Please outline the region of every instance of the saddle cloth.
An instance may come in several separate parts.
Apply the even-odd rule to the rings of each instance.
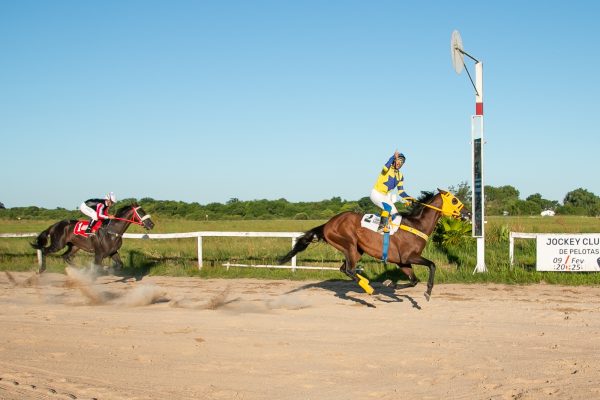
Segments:
[[[90,236],[84,232],[86,231],[86,230],[90,222],[86,221],[78,221],[75,225],[73,232],[74,234],[86,237]],[[96,232],[100,227],[103,223],[100,221],[96,221],[96,225],[92,228],[92,232]]]
[[[363,227],[376,232],[379,226],[380,219],[380,215],[370,214],[365,214],[361,220],[361,227]],[[393,235],[398,229],[400,225],[402,218],[400,215],[395,215],[390,226],[390,235]]]

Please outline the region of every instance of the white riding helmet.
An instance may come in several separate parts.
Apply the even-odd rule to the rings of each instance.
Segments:
[[[114,193],[113,192],[109,192],[105,197],[106,200],[110,200],[112,203],[116,203],[116,197]]]

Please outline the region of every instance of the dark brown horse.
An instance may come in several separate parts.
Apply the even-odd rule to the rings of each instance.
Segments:
[[[142,226],[149,230],[153,228],[154,224],[147,213],[135,203],[118,209],[114,220],[109,220],[92,236],[85,236],[74,233],[75,225],[80,221],[74,220],[61,220],[40,233],[31,246],[36,249],[41,250],[42,254],[39,272],[46,271],[45,256],[58,251],[67,246],[67,250],[62,254],[62,258],[71,265],[71,257],[80,249],[94,254],[94,264],[100,266],[104,258],[111,257],[115,267],[121,268],[123,264],[118,253],[122,243],[122,235],[132,223]],[[50,243],[48,246],[48,238],[50,238]]]
[[[470,213],[454,195],[448,192],[438,189],[439,194],[427,193],[417,201],[410,212],[402,214],[402,219],[398,231],[390,236],[387,261],[396,264],[409,278],[412,286],[416,285],[419,281],[416,277],[412,268],[412,264],[423,265],[429,267],[429,275],[425,297],[429,300],[434,283],[434,278],[436,266],[433,262],[421,256],[427,242],[428,237],[432,234],[439,219],[442,215],[451,216],[455,218],[470,219]],[[383,257],[383,235],[361,226],[362,215],[354,212],[344,212],[333,217],[326,223],[306,232],[299,238],[291,251],[279,260],[280,264],[287,262],[298,253],[306,249],[311,242],[322,240],[329,244],[343,253],[346,260],[339,269],[359,284],[370,295],[373,291],[367,279],[356,273],[356,266],[363,253],[379,259]],[[395,283],[390,285],[396,287]]]

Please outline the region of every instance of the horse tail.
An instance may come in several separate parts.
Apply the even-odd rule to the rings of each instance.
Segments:
[[[310,243],[319,241],[324,239],[324,228],[325,224],[314,228],[306,232],[301,236],[297,239],[296,243],[290,252],[285,255],[277,260],[278,264],[283,264],[289,261],[298,253],[304,251],[308,247]]]
[[[48,243],[48,237],[50,237],[52,245],[58,244],[60,237],[64,234],[65,228],[73,221],[66,220],[62,220],[52,225],[38,235],[34,242],[29,243],[34,249],[41,250],[47,247]]]
[[[40,250],[44,248],[48,243],[48,237],[51,230],[54,226],[53,224],[52,226],[42,232],[36,237],[35,241],[30,243],[31,246],[35,249]]]

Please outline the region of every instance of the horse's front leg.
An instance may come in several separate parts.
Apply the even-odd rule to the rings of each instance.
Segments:
[[[432,290],[434,285],[434,281],[436,266],[433,262],[420,256],[418,256],[409,260],[413,264],[423,265],[429,267],[429,273],[426,292],[424,294],[428,302],[431,296]]]
[[[398,263],[397,265],[400,270],[409,278],[409,283],[407,284],[398,285],[397,282],[392,282],[392,280],[388,279],[383,282],[383,285],[395,289],[403,289],[411,287],[415,287],[420,281],[416,276],[413,269],[411,264],[404,264]]]
[[[102,269],[102,260],[106,257],[104,249],[101,242],[98,237],[98,235],[91,237],[91,243],[92,243],[94,259],[92,263],[92,269],[98,269],[96,268]]]
[[[408,266],[401,266],[400,268],[403,272],[409,279],[409,283],[410,287],[415,287],[420,281],[416,276],[414,272],[414,270],[410,264],[406,265]]]
[[[121,270],[123,266],[123,263],[118,252],[116,252],[111,255],[111,259],[113,260],[113,267],[117,269],[117,270]]]
[[[95,252],[94,255],[93,267],[98,268],[102,268],[102,261],[104,257],[103,256],[101,253],[102,252]]]

